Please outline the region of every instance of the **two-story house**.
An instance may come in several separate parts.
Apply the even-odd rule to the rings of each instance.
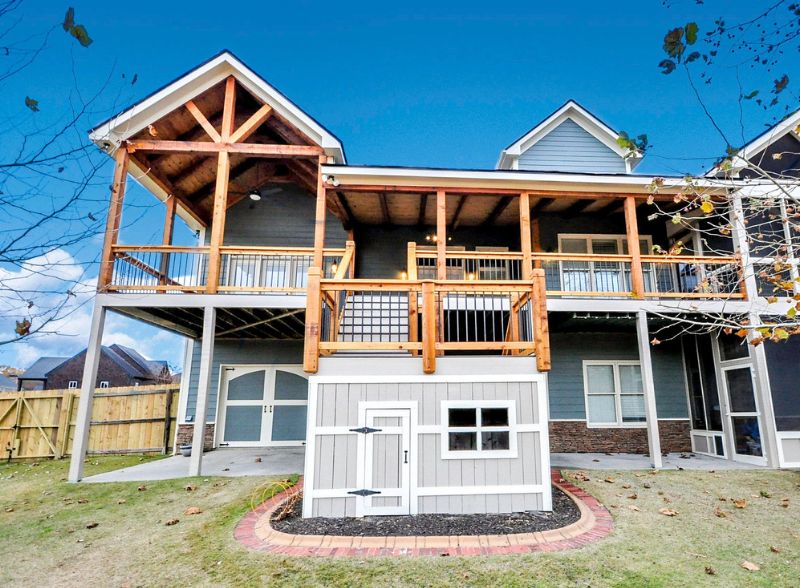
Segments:
[[[743,240],[738,233],[719,236],[726,254],[710,256],[664,217],[652,217],[648,199],[669,211],[685,180],[665,177],[657,194],[650,193],[654,177],[634,173],[641,155],[620,147],[617,132],[572,100],[501,151],[496,169],[470,170],[348,165],[342,143],[327,129],[226,51],[92,130],[91,139],[117,161],[84,380],[93,383],[105,315],[112,310],[190,337],[181,393],[180,439],[192,442],[191,473],[202,473],[202,447],[305,445],[304,515],[323,516],[441,512],[505,512],[551,508],[549,452],[628,452],[648,454],[657,468],[664,452],[693,451],[777,467],[777,442],[763,347],[751,348],[732,337],[688,334],[671,318],[699,312],[750,313],[756,291],[743,287]],[[166,212],[161,243],[117,243],[127,179],[130,174],[164,203]],[[83,386],[70,479],[81,479],[93,386]],[[200,233],[199,243],[189,248],[171,245],[176,216]],[[679,238],[688,243],[680,255],[655,255],[654,245],[667,250]],[[655,330],[663,343],[651,346]]]

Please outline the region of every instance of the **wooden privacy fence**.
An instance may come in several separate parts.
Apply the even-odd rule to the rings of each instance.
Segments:
[[[176,427],[178,385],[156,385],[152,386],[121,387],[98,390],[94,397],[88,449],[89,453],[100,454],[154,452],[168,453],[172,448]],[[77,415],[79,390],[64,389],[0,393],[0,447],[3,459],[61,457],[70,454],[75,430],[75,419]]]

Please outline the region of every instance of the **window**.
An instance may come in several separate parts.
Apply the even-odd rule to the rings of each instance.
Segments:
[[[639,362],[634,361],[583,361],[587,422],[589,426],[609,427],[618,426],[642,426],[646,420],[643,386]]]
[[[512,401],[443,401],[442,406],[443,431],[442,436],[442,459],[477,458],[505,458],[516,457],[516,427],[515,406]]]
[[[561,281],[561,290],[568,291],[628,292],[631,288],[630,264],[622,261],[561,261],[560,265]],[[559,252],[567,254],[628,255],[627,237],[623,235],[569,234],[559,234]],[[652,237],[642,236],[639,243],[640,253],[649,254],[652,248]],[[646,291],[652,291],[653,276],[649,264],[645,264],[645,281]]]
[[[71,379],[68,383],[68,389],[77,389],[78,387],[78,381],[72,380]]]
[[[101,381],[99,386],[101,389],[104,388],[109,388],[109,382],[107,381]]]

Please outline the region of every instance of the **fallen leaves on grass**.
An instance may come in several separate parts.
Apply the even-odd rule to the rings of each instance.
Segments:
[[[720,518],[724,518],[728,517],[728,513],[718,507],[716,507],[714,511],[715,516]]]
[[[745,560],[740,565],[740,567],[752,572],[760,570],[760,566],[752,562]]]
[[[175,518],[176,519],[171,519],[165,522],[165,525],[168,526],[173,526],[179,523],[180,522],[179,519]]]
[[[603,480],[607,483],[611,483],[609,484],[615,483],[615,482],[614,478],[610,477],[608,477]]]
[[[733,502],[734,506],[739,509],[743,509],[746,508],[747,504],[747,500],[743,498],[741,499],[734,499]]]
[[[629,498],[629,499],[634,500],[638,499],[638,494],[634,492],[626,497]]]
[[[137,491],[142,492],[147,490],[147,486],[144,485],[140,485],[137,489]]]
[[[126,499],[119,499],[117,502],[117,504],[122,505],[120,504],[125,504],[127,502]]]
[[[184,511],[184,515],[188,515],[187,516],[200,514],[203,512],[199,507],[193,506],[188,508]]]
[[[705,573],[708,575],[716,575],[716,571],[713,567],[709,566],[706,566],[705,569]]]
[[[638,506],[634,505],[628,505],[628,508],[632,511],[636,512],[640,512],[640,508]]]
[[[79,504],[86,504],[90,501],[89,500],[85,498],[81,498],[77,500],[78,505]]]
[[[579,471],[575,473],[572,476],[574,480],[587,482],[591,480],[590,479],[584,472]]]
[[[93,529],[99,526],[99,523],[97,522],[92,522],[85,525],[86,529]]]
[[[774,553],[780,553],[781,551],[781,549],[775,546],[770,546],[770,551]]]
[[[5,509],[6,514],[7,513],[11,513],[14,512],[14,508],[13,507],[9,507]]]
[[[773,495],[769,492],[765,490],[761,490],[760,492],[760,496],[764,498],[771,498],[772,496]]]
[[[781,506],[784,508],[788,508],[790,503],[790,502],[789,498],[783,498],[781,502]]]
[[[679,512],[673,509],[665,508],[663,508],[659,510],[660,514],[670,517],[678,516]]]
[[[187,492],[192,492],[192,491],[196,490],[197,487],[194,485],[190,484],[184,487]]]

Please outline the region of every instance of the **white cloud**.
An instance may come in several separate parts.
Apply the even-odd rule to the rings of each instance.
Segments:
[[[41,356],[71,356],[87,346],[97,277],[86,277],[84,267],[65,250],[57,250],[47,255],[33,259],[19,269],[0,268],[0,341],[6,341],[13,336],[16,321],[26,316],[32,321],[32,330],[49,320],[42,332],[17,342],[0,346],[0,365],[27,367]],[[164,359],[181,369],[183,354],[183,338],[170,332],[109,312],[105,325],[103,343],[107,345],[117,343],[134,348],[149,359]],[[66,295],[68,289],[73,295]]]

